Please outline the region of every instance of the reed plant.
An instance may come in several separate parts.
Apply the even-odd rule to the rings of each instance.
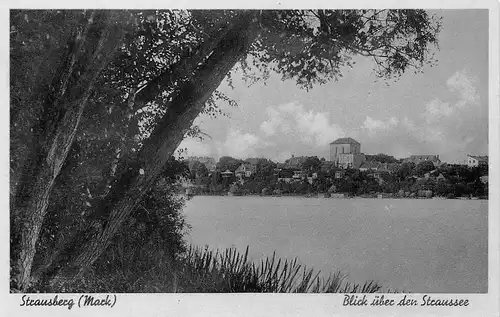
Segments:
[[[372,293],[380,291],[383,287],[374,281],[368,281],[363,284],[352,283],[347,280],[347,276],[338,271],[325,278],[319,272],[298,263],[297,258],[290,260],[278,258],[274,252],[272,256],[261,260],[258,265],[248,259],[249,246],[247,246],[243,254],[232,248],[222,251],[196,247],[190,247],[186,254],[181,260],[179,275],[179,282],[180,291],[193,292],[221,292],[225,293],[238,292],[248,292],[297,293]]]

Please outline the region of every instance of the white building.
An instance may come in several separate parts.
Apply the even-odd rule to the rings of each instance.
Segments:
[[[488,156],[478,156],[468,155],[467,158],[467,166],[470,167],[477,167],[481,165],[488,165]]]

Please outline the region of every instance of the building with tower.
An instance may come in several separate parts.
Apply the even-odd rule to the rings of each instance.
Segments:
[[[347,137],[345,138],[340,138],[330,143],[330,159],[337,167],[344,168],[354,168],[356,169],[366,160],[364,154],[361,153],[361,144],[352,138]]]

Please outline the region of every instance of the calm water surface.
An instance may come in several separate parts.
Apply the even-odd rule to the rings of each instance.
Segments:
[[[487,220],[488,206],[487,201],[471,200],[403,200],[381,199],[337,199],[282,197],[240,197],[198,196],[189,201],[184,211],[188,221],[193,226],[187,241],[195,245],[217,248],[237,247],[242,252],[248,244],[251,258],[256,261],[275,252],[280,257],[291,259],[298,257],[300,263],[329,274],[339,270],[348,274],[350,281],[361,282],[373,279],[378,281],[388,288],[421,293],[443,292],[450,293],[464,293],[487,292]]]

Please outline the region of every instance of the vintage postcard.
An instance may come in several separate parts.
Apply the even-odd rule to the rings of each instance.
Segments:
[[[9,89],[4,136],[5,168],[2,181],[5,205],[4,250],[9,258],[4,308],[8,316],[58,315],[243,316],[360,316],[384,315],[433,316],[499,316],[499,216],[498,2],[484,1],[464,6],[453,2],[435,3],[310,3],[281,1],[243,4],[157,3],[78,3],[85,7],[9,3],[4,11],[5,54],[8,58]]]

